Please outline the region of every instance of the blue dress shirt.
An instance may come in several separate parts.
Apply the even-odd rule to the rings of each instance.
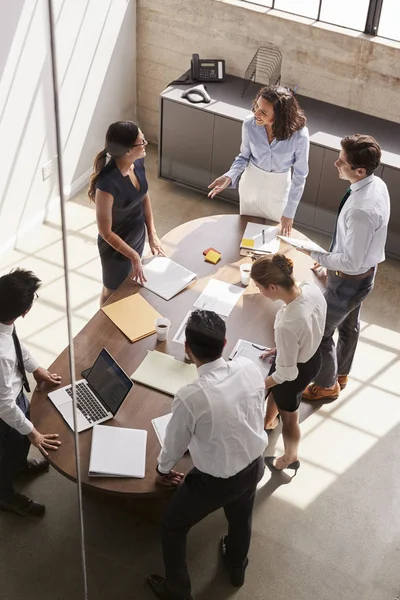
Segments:
[[[293,167],[292,179],[287,204],[283,212],[283,216],[293,219],[303,192],[306,178],[308,174],[309,140],[308,128],[304,127],[296,132],[288,139],[279,141],[275,139],[270,143],[264,126],[257,125],[253,114],[244,120],[242,130],[242,140],[239,154],[235,159],[230,169],[225,175],[231,178],[232,182],[231,187],[236,187],[240,176],[250,161],[259,168],[269,172],[284,173]]]

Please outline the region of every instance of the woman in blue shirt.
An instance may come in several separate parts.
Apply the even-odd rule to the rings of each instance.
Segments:
[[[242,141],[239,155],[235,159],[229,171],[212,182],[209,187],[213,190],[208,194],[211,198],[228,187],[236,187],[239,180],[240,214],[257,216],[280,222],[283,235],[290,235],[296,210],[304,189],[305,181],[308,174],[309,135],[304,114],[292,92],[282,86],[267,86],[260,90],[253,103],[253,114],[244,120],[242,130]]]

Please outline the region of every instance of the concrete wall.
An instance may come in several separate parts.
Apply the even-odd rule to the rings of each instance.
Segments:
[[[18,239],[39,222],[43,222],[51,205],[58,201],[57,172],[52,80],[49,47],[47,0],[0,0],[0,212],[0,251],[14,246]],[[62,136],[65,190],[68,195],[76,193],[87,181],[95,153],[104,147],[105,131],[112,120],[136,117],[136,0],[54,0]],[[51,160],[51,174],[44,181],[41,168]]]
[[[272,42],[280,48],[283,54],[282,83],[297,84],[301,94],[393,121],[400,122],[400,44],[393,42],[383,43],[358,33],[320,24],[312,24],[311,20],[298,18],[233,0],[163,0],[159,3],[152,0],[137,0],[137,47],[138,119],[148,139],[156,140],[158,136],[158,96],[171,80],[175,79],[188,69],[191,54],[197,52],[203,58],[218,57],[225,58],[228,73],[242,77],[257,48],[265,42]]]

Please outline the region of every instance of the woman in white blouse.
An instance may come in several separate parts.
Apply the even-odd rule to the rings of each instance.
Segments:
[[[304,114],[291,90],[280,86],[267,86],[260,90],[253,102],[253,114],[244,120],[242,130],[242,140],[239,154],[235,159],[229,171],[212,182],[209,186],[213,190],[208,194],[211,198],[228,187],[236,187],[239,181],[240,214],[262,217],[281,223],[281,234],[290,235],[295,214],[303,192],[308,171],[309,143],[309,135]]]
[[[272,365],[265,383],[268,393],[267,407],[265,418],[265,430],[277,427],[279,414],[282,420],[282,433],[284,445],[284,454],[278,458],[268,456],[265,460],[267,465],[271,470],[294,469],[296,473],[300,465],[297,455],[300,438],[299,416],[298,411],[303,391],[316,376],[321,366],[321,358],[319,348],[324,333],[326,314],[326,301],[319,287],[312,283],[304,282],[297,284],[293,277],[293,262],[282,254],[276,254],[271,257],[266,256],[259,259],[252,265],[251,276],[261,293],[267,298],[273,301],[280,300],[285,303],[277,312],[274,325],[276,348],[270,349],[262,355],[263,360],[272,356]]]

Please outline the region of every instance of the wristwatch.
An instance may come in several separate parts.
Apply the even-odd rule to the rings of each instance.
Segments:
[[[160,471],[159,472],[159,467],[158,463],[156,467],[156,471],[160,476],[164,477],[169,475],[169,471],[168,473],[164,473]]]

